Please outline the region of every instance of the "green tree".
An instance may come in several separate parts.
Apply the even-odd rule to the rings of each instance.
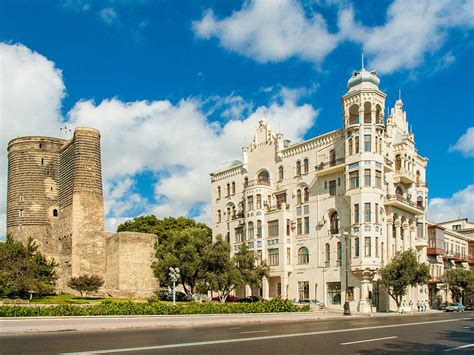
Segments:
[[[54,292],[57,276],[55,270],[56,264],[54,260],[47,260],[45,256],[38,251],[38,246],[30,237],[25,245],[15,240],[8,234],[5,243],[0,243],[0,296],[15,297],[25,297],[29,294],[36,293],[40,295],[50,294]]]
[[[398,308],[400,308],[403,296],[406,295],[409,286],[415,287],[414,286],[426,284],[430,280],[429,268],[427,264],[417,262],[417,253],[411,249],[406,251],[397,253],[387,265],[379,270],[380,280],[381,285],[386,289],[388,293],[395,301]]]
[[[245,244],[242,244],[238,252],[232,258],[230,255],[230,244],[222,240],[222,236],[218,234],[216,242],[207,247],[205,253],[206,283],[208,289],[217,292],[221,302],[225,302],[226,298],[238,287],[249,285],[259,287],[264,276],[268,277],[269,269],[265,262],[261,265],[257,265],[257,260],[253,251],[249,250]]]
[[[203,260],[205,247],[212,243],[211,231],[209,228],[200,226],[187,227],[181,230],[172,230],[167,232],[167,237],[156,244],[156,260],[153,265],[155,275],[160,281],[160,285],[172,285],[169,276],[169,267],[178,267],[180,270],[180,279],[178,280],[182,285],[185,292],[190,296],[194,293],[198,284],[203,280],[205,273],[205,268]]]
[[[454,301],[458,303],[461,299],[464,292],[467,297],[470,297],[473,291],[472,285],[473,283],[473,277],[474,271],[458,268],[454,268],[447,271],[445,276]]]
[[[100,287],[105,283],[102,277],[98,275],[90,275],[84,274],[77,277],[73,277],[69,280],[68,285],[71,288],[81,293],[81,296],[84,298],[88,296],[92,292],[98,291]]]

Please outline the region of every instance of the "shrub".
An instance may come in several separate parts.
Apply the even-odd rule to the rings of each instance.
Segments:
[[[88,316],[111,315],[179,315],[202,314],[254,313],[289,312],[306,312],[310,310],[309,305],[302,306],[294,305],[290,300],[273,300],[251,303],[195,303],[174,305],[162,302],[144,303],[125,302],[125,303],[110,302],[89,306],[67,305],[61,305],[49,307],[7,306],[0,306],[0,317],[19,317],[58,316]]]
[[[89,293],[98,291],[98,289],[105,283],[102,277],[98,275],[89,275],[85,274],[80,276],[71,278],[72,279],[68,282],[68,286],[73,289],[80,292],[82,297],[86,297]]]

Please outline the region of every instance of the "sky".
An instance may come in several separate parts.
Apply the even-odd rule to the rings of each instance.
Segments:
[[[452,0],[337,1],[333,0],[170,1],[158,0],[1,0],[0,5],[0,150],[0,237],[5,235],[7,144],[10,139],[24,135],[43,135],[70,138],[71,134],[61,132],[60,127],[90,126],[101,130],[102,158],[107,230],[114,231],[121,222],[140,215],[155,214],[159,217],[182,215],[210,223],[210,172],[222,164],[241,157],[241,147],[249,143],[258,120],[263,117],[294,143],[342,127],[341,97],[347,92],[346,84],[353,70],[361,69],[361,52],[365,55],[365,68],[379,72],[381,90],[387,94],[386,106],[392,108],[400,90],[409,123],[412,127],[419,154],[428,158],[429,216],[434,222],[466,216],[474,222],[474,1]]]

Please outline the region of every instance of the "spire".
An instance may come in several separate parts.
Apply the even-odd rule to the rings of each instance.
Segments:
[[[362,66],[362,70],[365,70],[364,61],[364,53],[362,50],[361,58]]]
[[[401,89],[399,89],[399,95],[398,99],[401,100]]]

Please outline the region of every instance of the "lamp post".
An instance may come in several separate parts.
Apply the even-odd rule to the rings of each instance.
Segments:
[[[344,237],[345,245],[345,283],[346,287],[345,292],[345,300],[343,308],[343,315],[347,315],[345,316],[351,315],[349,299],[348,275],[349,260],[348,256],[349,252],[348,241],[349,240],[351,235],[349,233],[343,226],[339,230],[339,234]]]
[[[170,267],[169,270],[170,271],[169,274],[170,278],[173,283],[173,305],[176,305],[176,289],[175,285],[180,276],[180,272],[179,268],[175,267],[177,268]]]

